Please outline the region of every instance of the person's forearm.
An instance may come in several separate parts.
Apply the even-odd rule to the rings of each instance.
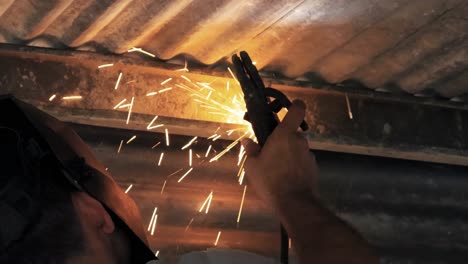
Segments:
[[[364,239],[348,225],[329,211],[319,204],[310,192],[304,192],[284,195],[275,202],[275,209],[292,240],[294,249],[299,259],[300,263],[346,263],[375,264],[379,263],[378,257],[374,253]]]

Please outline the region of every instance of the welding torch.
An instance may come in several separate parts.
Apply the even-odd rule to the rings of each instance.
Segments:
[[[266,88],[261,78],[257,69],[248,55],[246,51],[241,51],[239,55],[235,54],[232,57],[233,66],[235,75],[242,89],[247,111],[245,114],[244,119],[251,123],[251,124],[259,145],[263,147],[270,135],[279,123],[278,118],[276,114],[283,108],[289,108],[292,102],[281,92],[270,87]],[[281,225],[281,253],[280,258],[282,264],[288,264],[289,250],[289,237],[283,225]],[[304,120],[300,126],[303,131],[309,129],[307,124]]]

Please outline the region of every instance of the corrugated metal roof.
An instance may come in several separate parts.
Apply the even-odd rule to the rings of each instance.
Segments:
[[[52,1],[32,0],[0,0],[0,42],[67,48],[91,49],[100,52],[125,53],[130,47],[140,47],[165,60],[184,54],[196,61],[205,64],[225,64],[232,53],[241,50],[247,50],[263,70],[276,72],[291,78],[321,79],[333,84],[355,79],[368,87],[383,90],[398,91],[402,90],[417,95],[439,95],[450,98],[468,92],[467,82],[468,78],[468,2],[464,0],[357,0],[353,1],[341,0],[332,1],[320,0],[158,0],[56,0]]]

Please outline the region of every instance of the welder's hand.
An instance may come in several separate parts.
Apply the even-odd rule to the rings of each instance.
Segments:
[[[284,196],[299,194],[305,192],[315,194],[317,174],[317,167],[315,159],[313,155],[309,150],[307,140],[298,133],[298,128],[305,116],[305,104],[301,101],[294,101],[287,114],[283,120],[269,137],[263,148],[249,139],[242,142],[248,155],[245,165],[246,176],[249,182],[254,188],[262,200],[274,207],[277,203],[278,199],[287,198]]]

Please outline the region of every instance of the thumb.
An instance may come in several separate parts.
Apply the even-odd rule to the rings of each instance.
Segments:
[[[244,147],[247,155],[251,157],[257,156],[260,153],[261,147],[250,139],[246,138],[248,139],[243,139],[242,138],[241,143]]]

